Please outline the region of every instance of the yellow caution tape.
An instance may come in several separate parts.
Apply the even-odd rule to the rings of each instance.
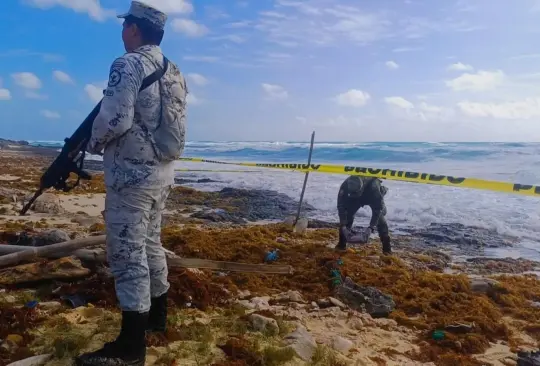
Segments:
[[[222,170],[202,169],[174,169],[175,171],[192,172],[218,172],[237,173],[247,173],[262,172],[259,170]]]
[[[253,167],[292,170],[306,172],[314,172],[334,174],[340,174],[373,177],[384,179],[417,183],[486,190],[511,193],[528,196],[540,197],[540,186],[485,180],[473,178],[466,178],[418,172],[412,172],[400,170],[335,165],[315,164],[308,165],[302,163],[296,164],[292,163],[282,164],[277,164],[246,162],[227,162],[211,160],[200,158],[180,158],[179,160],[185,161],[198,162]]]

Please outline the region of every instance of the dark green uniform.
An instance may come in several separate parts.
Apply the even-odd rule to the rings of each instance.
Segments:
[[[391,253],[391,246],[388,227],[385,216],[386,212],[384,197],[388,189],[382,185],[382,181],[377,178],[354,176],[349,176],[341,185],[338,195],[337,206],[340,223],[340,231],[339,242],[337,248],[342,249],[346,248],[347,238],[342,229],[344,227],[351,231],[354,220],[354,216],[360,208],[367,205],[371,208],[372,214],[369,226],[373,232],[376,227],[383,246],[383,253]]]

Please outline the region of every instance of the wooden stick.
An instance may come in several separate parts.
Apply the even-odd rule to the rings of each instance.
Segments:
[[[40,247],[28,247],[23,251],[13,253],[0,257],[0,268],[17,264],[22,261],[30,260],[39,257],[46,257],[58,253],[65,253],[74,251],[81,248],[103,244],[105,241],[105,236],[103,235],[98,236],[76,239],[56,244]]]
[[[292,266],[286,265],[249,264],[244,263],[230,262],[216,261],[194,258],[184,258],[176,256],[177,257],[168,257],[167,262],[170,267],[194,268],[215,270],[237,272],[271,274],[290,274],[294,272]]]
[[[305,177],[301,194],[299,202],[297,214],[293,225],[294,226],[296,225],[299,219],[301,212],[302,204],[305,191],[309,174],[309,170],[305,173]],[[310,147],[308,158],[308,169],[310,168],[311,162],[315,135],[315,131],[312,132]]]
[[[168,250],[165,250],[169,267],[195,268],[236,272],[253,273],[276,274],[291,274],[293,270],[292,266],[286,265],[247,264],[243,263],[217,261],[195,258],[183,258]],[[96,250],[88,249],[78,249],[71,253],[69,250],[63,249],[62,251],[46,252],[41,256],[56,258],[72,255],[84,261],[103,262],[107,262],[106,251],[101,249]],[[29,248],[38,249],[30,247],[10,245],[0,245],[0,253],[9,251],[14,254],[19,254],[29,250]],[[93,245],[105,244],[104,236],[93,238],[103,238],[96,241]],[[0,257],[0,261],[4,258],[9,256],[7,255],[3,257]]]

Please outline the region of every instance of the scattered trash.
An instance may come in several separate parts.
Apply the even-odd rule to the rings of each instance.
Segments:
[[[332,269],[330,272],[331,278],[330,280],[333,286],[338,286],[342,284],[342,279],[341,272],[337,269]]]
[[[279,257],[278,253],[279,251],[280,250],[276,249],[275,250],[268,252],[265,258],[265,262],[272,262],[276,261]]]
[[[472,331],[475,327],[475,323],[470,324],[465,324],[457,323],[459,324],[454,324],[446,326],[445,329],[446,330],[450,332],[457,333],[468,333]]]
[[[76,294],[74,295],[67,295],[61,296],[61,300],[65,301],[66,302],[71,306],[74,308],[76,308],[87,305],[87,301],[82,298],[82,296]]]
[[[444,331],[440,330],[435,330],[432,334],[432,339],[437,341],[442,340],[445,338],[445,334]]]
[[[41,366],[47,363],[53,356],[52,354],[43,354],[45,355],[40,355],[31,357],[11,363],[6,366]]]
[[[525,352],[521,351],[517,353],[518,358],[517,361],[517,366],[540,366],[540,351],[529,352]]]
[[[34,300],[30,301],[25,304],[25,307],[32,309],[36,307],[39,303],[38,301]]]

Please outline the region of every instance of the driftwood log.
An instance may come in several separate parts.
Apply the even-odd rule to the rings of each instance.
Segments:
[[[60,258],[67,256],[74,256],[84,261],[101,262],[106,263],[106,252],[103,248],[97,249],[79,249],[85,247],[105,245],[105,235],[81,239],[77,239],[66,242],[37,248],[11,245],[0,245],[0,254],[10,253],[0,257],[0,268],[14,265],[22,261],[31,260],[37,257]],[[293,270],[292,266],[284,265],[250,264],[244,263],[217,261],[194,258],[184,258],[180,257],[173,252],[165,249],[168,265],[171,267],[194,268],[236,272],[269,274],[291,274]]]
[[[58,253],[69,253],[85,247],[100,245],[105,243],[105,236],[103,235],[98,236],[76,239],[64,242],[41,247],[26,247],[26,249],[22,251],[9,254],[0,257],[0,268],[16,265],[21,262],[31,260],[40,257],[48,257],[53,254]]]

